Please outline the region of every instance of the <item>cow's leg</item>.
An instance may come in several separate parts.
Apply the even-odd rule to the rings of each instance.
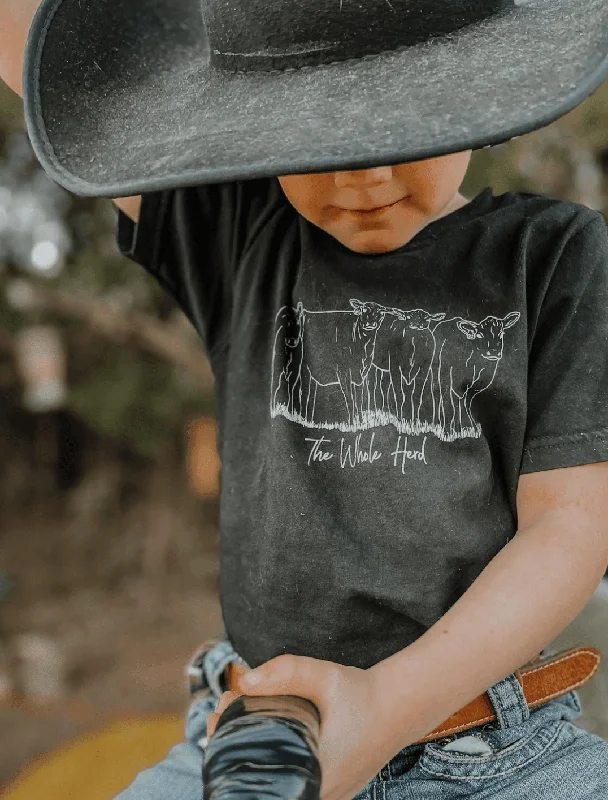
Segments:
[[[368,420],[371,412],[371,395],[369,385],[369,379],[370,373],[369,371],[361,383],[360,396],[360,412],[363,418],[364,414]]]
[[[450,436],[455,436],[456,402],[457,394],[453,387],[452,367],[450,366],[445,372],[445,391],[443,392],[444,432]]]
[[[438,413],[439,423],[444,434],[449,434],[450,416],[450,411],[453,410],[451,394],[452,390],[451,385],[451,367],[447,367],[442,364],[440,377],[438,382],[439,386],[440,396],[438,402]]]
[[[401,371],[397,363],[393,363],[391,360],[390,370],[389,403],[388,401],[389,411],[391,410],[391,397],[394,402],[394,410],[395,418],[400,421],[401,419],[401,409],[403,396],[401,382]]]
[[[477,393],[472,393],[465,396],[464,404],[465,408],[466,415],[470,424],[471,428],[473,432],[480,432],[480,427],[477,422],[473,417],[471,407],[473,398],[475,397]]]
[[[351,411],[352,423],[356,426],[361,422],[362,400],[363,399],[362,384],[355,383],[351,377],[350,386]]]
[[[386,407],[385,380],[385,371],[375,366],[374,393],[374,402],[376,413],[380,413],[388,410]]]
[[[301,400],[299,396],[301,383],[302,361],[297,352],[293,351],[286,369],[288,400],[288,407],[291,414],[301,414]]]
[[[457,402],[455,400],[455,393],[450,386],[449,397],[450,401],[449,410],[448,430],[449,436],[455,437],[456,431],[455,423],[456,417]]]
[[[348,423],[351,427],[356,425],[357,417],[357,411],[356,388],[352,376],[352,372],[348,370],[338,372],[339,383],[345,402]]]
[[[291,392],[294,414],[302,416],[302,382],[303,360],[303,353],[301,344],[294,351],[293,368],[292,372],[293,376],[292,392]]]
[[[381,397],[381,374],[378,368],[374,366],[374,387],[373,391],[375,412],[379,412],[379,400]]]
[[[367,422],[375,422],[376,420],[372,407],[372,393],[370,387],[370,381],[375,379],[377,368],[374,366],[370,365],[370,367],[362,371],[361,395],[360,412],[363,418],[364,414]]]
[[[285,391],[286,399],[285,397],[286,407],[288,413],[293,413],[292,388],[292,372],[291,365],[288,364],[285,369],[284,375],[285,375]]]
[[[403,391],[403,398],[401,412],[401,416],[403,420],[408,422],[412,427],[413,431],[415,422],[414,395],[416,377],[411,378],[407,378],[402,374],[401,378],[402,382]]]
[[[430,427],[434,426],[438,422],[437,418],[437,404],[436,399],[438,395],[433,367],[431,365],[424,376],[419,375],[417,381],[417,390],[416,395],[418,398],[414,403],[414,409],[417,422],[423,427],[425,423]]]
[[[355,382],[354,377],[351,372],[349,375],[349,386],[350,408],[351,424],[357,426],[362,421],[363,399],[363,378],[359,384],[359,382]]]
[[[317,394],[319,385],[317,381],[313,378],[311,381],[311,386],[309,394],[310,401],[309,410],[309,421],[313,424],[315,420],[316,404]]]
[[[435,416],[436,424],[439,425],[442,430],[445,430],[446,420],[446,391],[449,391],[449,383],[446,388],[446,384],[443,374],[438,374],[437,385],[436,383],[437,395],[435,398]]]
[[[350,387],[347,385],[345,385],[341,377],[339,384],[342,395],[344,400],[345,408],[347,419],[348,424],[352,426],[352,419],[351,415],[349,397],[350,391]]]
[[[317,382],[312,376],[308,367],[306,367],[303,372],[302,385],[302,415],[306,422],[312,422],[314,417],[314,408],[316,397]]]
[[[277,383],[276,388],[273,394],[273,411],[276,411],[278,403],[280,402],[281,396],[281,391],[284,378],[284,371],[281,371],[279,374]]]
[[[300,363],[294,385],[294,390],[292,395],[294,399],[294,413],[302,417],[306,416],[305,415],[303,389],[303,371],[302,364]]]
[[[413,425],[419,428],[422,424],[421,415],[421,409],[429,371],[425,373],[419,368],[415,378],[413,387],[412,388],[412,417]]]
[[[290,410],[293,415],[301,415],[301,409],[302,405],[301,398],[301,370],[293,371],[291,375],[290,396]]]
[[[452,399],[453,412],[451,421],[450,430],[453,436],[462,436],[464,430],[463,421],[465,415],[464,411],[464,407],[466,395],[466,391],[462,394],[452,389],[451,395]]]
[[[459,395],[457,396],[456,413],[455,426],[458,433],[462,434],[463,430],[463,398]]]

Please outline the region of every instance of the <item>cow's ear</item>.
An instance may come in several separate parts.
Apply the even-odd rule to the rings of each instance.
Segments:
[[[445,313],[439,313],[431,315],[430,316],[430,320],[433,321],[440,321],[444,319],[446,315]]]
[[[458,328],[463,332],[468,339],[474,339],[476,335],[476,327],[475,323],[468,321],[464,320],[460,320],[457,324]]]
[[[519,320],[520,316],[520,312],[512,312],[506,316],[503,320],[503,331],[511,327]]]
[[[354,310],[355,314],[360,315],[362,314],[364,304],[360,301],[356,299],[352,299],[351,298],[350,303]]]

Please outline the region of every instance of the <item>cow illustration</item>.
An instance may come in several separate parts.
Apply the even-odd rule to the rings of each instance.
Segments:
[[[289,306],[282,307],[277,313],[273,354],[271,411],[276,412],[281,405],[290,415],[298,415],[301,411],[301,375],[303,356],[303,333],[302,328],[304,312],[300,301],[295,309]]]
[[[361,419],[363,384],[372,366],[376,335],[387,310],[375,302],[362,302],[356,299],[350,299],[352,310],[320,312],[303,310],[300,327],[303,332],[303,351],[305,355],[302,368],[302,414],[307,423],[314,425],[316,399],[319,386],[324,387],[337,386],[341,392],[349,425],[354,427]]]
[[[445,313],[432,314],[422,309],[404,310],[393,308],[387,310],[387,315],[377,335],[374,352],[374,403],[377,411],[387,411],[394,414],[397,421],[407,421],[413,426],[421,424],[420,407],[425,385],[432,377],[430,371],[436,342],[430,327],[445,318]]]
[[[499,362],[503,354],[504,332],[513,326],[520,318],[520,312],[513,312],[502,318],[488,316],[478,323],[458,317],[439,322],[434,329],[435,352],[431,369],[436,399],[433,405],[434,410],[433,421],[451,438],[468,434],[475,436],[479,435],[480,429],[472,414],[471,405],[474,398],[489,387],[493,382]]]

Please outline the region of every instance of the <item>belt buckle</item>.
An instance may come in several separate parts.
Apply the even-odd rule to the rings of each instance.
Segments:
[[[188,664],[185,670],[187,678],[187,688],[191,696],[192,696],[203,690],[208,690],[209,686],[204,671],[204,660],[206,653],[222,641],[222,639],[216,638],[205,640],[195,651]]]

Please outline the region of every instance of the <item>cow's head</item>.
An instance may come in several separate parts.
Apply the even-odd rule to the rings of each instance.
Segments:
[[[355,314],[360,317],[359,323],[362,329],[366,331],[374,331],[378,329],[387,311],[385,307],[373,302],[362,302],[356,299],[351,299],[350,303]]]
[[[416,309],[409,311],[404,311],[395,308],[390,311],[398,317],[398,318],[408,323],[409,328],[416,330],[420,330],[429,329],[431,323],[441,321],[446,317],[445,313],[431,314],[421,309]]]
[[[516,323],[520,317],[519,312],[513,312],[502,319],[492,316],[488,316],[478,324],[464,320],[458,321],[458,326],[468,339],[475,340],[479,354],[485,359],[491,361],[498,361],[503,355],[503,341],[504,331]]]
[[[301,301],[295,309],[290,306],[282,307],[277,316],[278,329],[282,328],[283,333],[286,346],[292,348],[297,347],[301,342],[304,313]]]

